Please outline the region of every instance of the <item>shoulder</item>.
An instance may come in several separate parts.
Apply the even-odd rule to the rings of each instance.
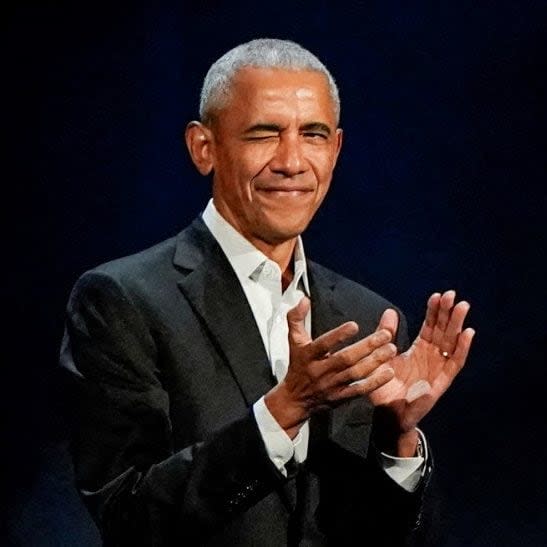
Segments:
[[[200,264],[215,249],[214,240],[199,217],[176,235],[140,252],[107,262],[87,271],[77,280],[71,293],[70,302],[89,299],[94,300],[126,302],[156,309],[168,306],[179,296],[178,284],[195,266]]]
[[[172,237],[149,248],[134,254],[119,258],[99,265],[85,272],[78,280],[75,285],[76,290],[92,289],[94,287],[101,287],[118,286],[129,292],[137,292],[161,284],[162,279],[166,279],[173,268],[172,264],[176,246],[176,237]]]
[[[85,274],[90,275],[105,276],[113,279],[124,286],[132,286],[142,284],[146,284],[165,275],[173,266],[173,259],[176,247],[177,235],[161,242],[151,247],[136,253],[104,263],[94,268]]]

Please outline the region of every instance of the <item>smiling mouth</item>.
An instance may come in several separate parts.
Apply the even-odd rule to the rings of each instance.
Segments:
[[[261,192],[275,194],[299,195],[303,194],[313,192],[313,189],[309,188],[300,187],[280,187],[276,186],[274,187],[270,187],[256,188],[256,191]]]
[[[256,194],[257,198],[273,205],[278,204],[284,207],[290,207],[293,205],[298,205],[299,207],[313,199],[314,194],[313,190],[308,189],[268,187],[269,188],[256,188]]]

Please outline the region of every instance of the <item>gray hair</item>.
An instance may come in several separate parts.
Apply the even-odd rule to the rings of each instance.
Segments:
[[[214,111],[222,107],[229,96],[231,83],[237,72],[244,67],[267,68],[274,68],[290,70],[310,70],[324,74],[327,79],[330,93],[335,109],[336,122],[338,123],[340,114],[340,102],[338,89],[333,77],[324,65],[316,56],[293,41],[276,39],[256,39],[235,47],[219,58],[210,68],[204,80],[201,91],[199,112],[202,122],[208,123]]]

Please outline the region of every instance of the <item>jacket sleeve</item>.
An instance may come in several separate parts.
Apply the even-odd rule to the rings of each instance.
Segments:
[[[135,300],[113,277],[101,272],[89,272],[77,282],[68,304],[66,330],[61,353],[61,363],[67,379],[67,392],[74,404],[74,430],[72,448],[77,483],[80,493],[101,531],[106,545],[161,545],[178,537],[202,539],[255,504],[285,480],[269,460],[251,411],[197,443],[178,451],[173,451],[169,409],[169,395],[162,385],[162,372],[158,367],[158,349],[155,344],[153,333]]]
[[[431,499],[432,492],[431,473],[429,469],[417,490],[411,493],[396,484],[380,467],[371,449],[364,459],[337,444],[327,441],[310,464],[311,469],[320,477],[321,493],[317,516],[320,528],[327,538],[337,545],[355,545],[360,538],[364,543],[376,546],[397,547],[408,546],[437,545],[433,539],[435,523],[431,521],[431,515],[435,510],[435,505]]]

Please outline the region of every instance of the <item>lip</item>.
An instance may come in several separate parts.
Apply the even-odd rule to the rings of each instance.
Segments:
[[[260,200],[270,203],[283,204],[284,208],[294,204],[300,205],[313,199],[314,193],[312,190],[308,189],[269,187],[265,188],[255,189],[255,196]]]
[[[290,186],[292,187],[278,186],[270,186],[266,187],[259,187],[254,189],[259,192],[274,193],[279,193],[296,194],[294,195],[306,193],[313,192],[314,189],[307,187],[298,187]]]

